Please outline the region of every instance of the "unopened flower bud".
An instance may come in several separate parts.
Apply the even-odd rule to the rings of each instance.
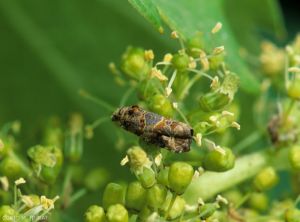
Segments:
[[[85,222],[105,222],[106,220],[105,213],[102,207],[95,205],[93,205],[89,207],[85,213]]]
[[[264,193],[260,193],[256,192],[251,194],[248,201],[248,205],[253,209],[257,210],[261,212],[266,211],[269,205],[268,196]]]
[[[274,186],[275,185],[276,185],[279,179],[277,174],[274,168],[272,167],[266,167],[258,173],[254,179],[253,183],[255,188],[259,191],[263,191],[268,190]]]
[[[15,158],[8,156],[1,160],[0,165],[0,172],[3,176],[4,175],[10,179],[15,179],[22,175],[23,174],[22,169],[22,168],[19,161],[18,162]]]
[[[120,204],[114,204],[116,205],[111,205],[108,209],[106,214],[108,221],[109,222],[128,222],[129,219],[128,212],[124,206]]]
[[[129,164],[132,170],[133,171],[138,173],[143,171],[143,167],[150,167],[151,165],[151,161],[148,159],[147,154],[141,147],[137,146],[133,146],[127,151],[127,155],[129,160]]]
[[[155,172],[150,168],[144,167],[142,173],[139,173],[137,176],[138,179],[141,183],[144,188],[149,188],[153,186],[156,182],[155,176]]]
[[[151,187],[151,188],[147,190],[147,204],[149,207],[156,208],[160,208],[163,204],[166,198],[167,194],[167,190],[163,185],[159,184],[155,184],[155,185]]]
[[[139,80],[143,79],[148,73],[150,69],[149,65],[145,59],[144,54],[144,50],[140,48],[138,48],[128,47],[125,53],[123,54],[122,59],[122,63],[121,67],[123,72],[130,77],[134,79]]]
[[[190,164],[183,162],[175,162],[170,166],[168,178],[169,180],[169,188],[178,194],[180,194],[184,193],[184,192],[190,183],[192,179],[194,174],[194,170],[192,166]]]
[[[296,208],[290,208],[286,210],[284,215],[285,219],[285,222],[300,222],[300,210]]]
[[[167,167],[163,168],[163,169],[159,171],[157,178],[157,182],[167,187],[169,186],[168,176],[169,172],[169,168]]]
[[[145,190],[140,182],[136,181],[137,182],[132,182],[128,185],[125,199],[126,207],[128,207],[128,208],[140,211],[144,206],[145,204],[147,193],[147,191]]]
[[[167,62],[168,63],[172,61],[173,55],[169,53],[165,54],[165,55],[163,59],[163,62]]]
[[[123,204],[124,202],[124,195],[125,191],[123,186],[116,183],[109,183],[106,187],[104,191],[103,196],[102,202],[104,209],[107,209],[110,205],[117,204]]]
[[[229,170],[233,168],[235,163],[235,157],[231,150],[231,149],[226,148],[222,148],[223,152],[221,152],[216,149],[213,150],[206,154],[205,158],[204,159],[204,167],[206,170],[219,172],[223,172]]]
[[[189,66],[190,60],[188,55],[184,53],[182,54],[178,54],[180,53],[176,54],[175,54],[172,59],[172,63],[175,69],[180,70],[178,71],[182,71],[188,68]]]
[[[165,96],[161,94],[156,94],[149,98],[149,106],[150,110],[161,115],[166,117],[170,117],[172,116],[174,111],[173,108],[172,104],[169,99]]]

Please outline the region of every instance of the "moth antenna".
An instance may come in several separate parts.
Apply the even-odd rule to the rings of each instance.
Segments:
[[[93,102],[99,105],[103,108],[104,108],[109,111],[112,112],[116,111],[115,110],[115,108],[111,105],[101,99],[96,97],[92,95],[86,91],[82,89],[80,90],[79,91],[79,95],[84,98]]]

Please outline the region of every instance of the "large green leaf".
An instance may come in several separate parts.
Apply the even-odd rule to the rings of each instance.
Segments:
[[[224,45],[227,50],[227,60],[232,69],[239,74],[241,81],[241,86],[245,91],[253,93],[258,92],[259,85],[258,81],[251,71],[247,66],[246,62],[242,60],[239,54],[240,45],[239,45],[237,40],[226,17],[227,13],[235,15],[236,8],[232,7],[230,12],[224,13],[224,1],[218,0],[211,0],[207,1],[203,0],[188,0],[190,1],[182,0],[171,1],[161,0],[153,0],[153,3],[159,11],[161,17],[170,28],[179,32],[183,38],[188,39],[193,37],[196,32],[200,31],[207,34],[206,36],[207,44]],[[223,26],[222,32],[212,37],[209,33],[217,22],[222,22]],[[146,18],[148,14],[154,14],[152,13],[139,10]],[[255,12],[250,10],[249,14],[255,17]],[[153,5],[152,5],[148,10],[153,11]],[[268,24],[268,19],[264,19],[265,23]],[[132,5],[136,3],[131,1]],[[274,16],[274,12],[270,17]],[[248,32],[248,36],[252,34]],[[242,33],[245,30],[241,29]],[[249,9],[243,9],[247,11]]]
[[[240,44],[248,50],[253,53],[258,53],[260,48],[260,42],[262,37],[261,33],[269,35],[278,39],[281,39],[286,36],[286,31],[278,1],[276,0],[253,0],[249,1],[231,0],[225,0],[224,5],[225,15],[229,22],[231,28]]]

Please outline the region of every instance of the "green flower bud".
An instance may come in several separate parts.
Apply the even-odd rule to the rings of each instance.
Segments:
[[[16,145],[15,139],[12,137],[6,137],[4,138],[0,138],[0,158],[2,158],[6,156],[9,152],[9,151],[13,149]]]
[[[190,164],[183,162],[175,162],[170,166],[168,178],[169,182],[169,186],[171,190],[172,190],[178,194],[180,194],[184,193],[184,192],[190,183],[192,179],[194,174],[194,170],[193,168]]]
[[[197,33],[197,35],[187,41],[187,47],[190,55],[192,55],[194,57],[199,57],[199,50],[204,48],[204,46],[203,33]]]
[[[300,210],[295,208],[290,208],[286,210],[285,213],[285,222],[300,222]]]
[[[144,188],[149,188],[153,186],[156,182],[155,173],[151,168],[144,167],[143,170],[143,172],[137,175],[137,178],[141,183]]]
[[[109,183],[106,187],[103,194],[103,198],[102,201],[104,209],[108,209],[109,206],[115,204],[124,204],[124,200],[125,192],[124,187],[116,183]]]
[[[293,99],[300,100],[300,76],[299,78],[297,74],[297,77],[293,80],[292,80],[287,89],[287,93],[289,97]],[[294,75],[296,75],[295,73]]]
[[[218,150],[213,150],[208,153],[205,155],[203,164],[205,169],[211,171],[222,172],[227,171],[233,168],[235,163],[235,156],[229,148],[223,148],[224,153]]]
[[[210,92],[200,97],[199,102],[200,107],[203,111],[208,112],[217,111],[222,109],[228,105],[231,101],[229,97],[225,94],[219,93],[221,92],[217,92],[213,91],[215,92]]]
[[[209,66],[211,70],[215,70],[219,69],[219,68],[224,61],[224,53],[220,53],[222,54],[215,55],[211,57],[207,60],[209,60]]]
[[[21,165],[19,161],[13,157],[7,156],[1,161],[0,166],[0,170],[1,174],[6,176],[10,179],[15,179],[21,176],[23,173]]]
[[[85,222],[105,222],[106,220],[105,214],[103,208],[99,206],[95,205],[93,205],[89,207],[85,213]]]
[[[18,213],[18,212],[9,206],[8,205],[4,205],[0,207],[0,222],[14,221],[17,220],[19,214]]]
[[[300,170],[300,146],[298,145],[294,145],[294,146],[290,148],[289,153],[289,161],[294,170]]]
[[[234,190],[230,190],[223,194],[221,195],[223,196],[231,203],[235,206],[236,205],[242,200],[243,196],[241,192],[239,190],[235,189]]]
[[[149,78],[151,79],[146,79],[140,82],[138,85],[137,92],[138,90],[138,97],[142,100],[146,100],[156,94],[159,93],[159,87],[161,84],[159,80],[160,79],[154,78]]]
[[[190,62],[189,57],[188,55],[184,53],[179,53],[181,54],[174,54],[171,62],[172,62],[173,65],[175,69],[177,69],[179,71],[183,71],[188,68]]]
[[[276,185],[279,179],[278,180],[278,176],[274,168],[272,167],[266,167],[258,173],[254,179],[254,187],[259,191],[264,191],[269,189]]]
[[[239,83],[239,79],[236,74],[232,73],[230,73],[225,76],[223,81],[220,87],[211,92],[204,95],[200,97],[199,101],[200,107],[203,111],[208,112],[221,110],[222,109],[226,106],[231,103],[238,88]]]
[[[213,203],[210,203],[206,204],[200,207],[199,211],[199,215],[202,220],[206,220],[207,219],[214,214],[219,207],[217,204]]]
[[[147,190],[147,195],[146,202],[149,207],[156,208],[160,208],[163,204],[166,198],[167,194],[167,190],[164,186],[159,184],[155,184],[155,185],[151,187],[151,188]]]
[[[125,53],[123,54],[121,68],[123,72],[131,78],[135,79],[136,80],[141,80],[145,78],[148,74],[151,68],[149,64],[147,62],[144,57],[144,51],[142,48],[138,48],[128,47]]]
[[[185,209],[186,202],[185,201],[182,197],[178,196],[177,196],[168,214],[168,219],[173,220],[181,216]]]
[[[157,176],[157,182],[167,187],[169,186],[169,182],[168,177],[169,173],[169,169],[170,168],[166,167],[161,170],[159,172]]]
[[[166,117],[170,117],[173,116],[174,111],[172,105],[172,104],[168,99],[167,97],[161,94],[156,94],[149,98],[149,109],[154,112]]]
[[[250,196],[249,201],[248,199],[248,204],[251,208],[262,212],[267,210],[269,203],[267,195],[263,193],[252,193]]]
[[[147,154],[142,148],[138,146],[135,146],[127,150],[127,155],[129,159],[129,164],[131,168],[131,170],[138,174],[143,172],[143,168],[146,167],[150,167],[151,165],[151,161],[148,159]]]
[[[27,152],[29,159],[31,160],[31,164],[33,168],[39,179],[49,184],[53,184],[56,180],[56,179],[60,172],[62,166],[63,160],[63,156],[62,152],[59,148],[55,147],[48,146],[44,146],[36,145],[38,146],[31,147]]]
[[[114,204],[116,205],[112,205],[108,208],[107,213],[106,215],[109,222],[128,222],[128,212],[123,205],[119,204]]]
[[[148,217],[152,214],[152,210],[147,207],[143,207],[145,208],[141,208],[143,209],[139,212],[137,221],[143,222],[146,221]]]
[[[66,136],[64,149],[66,158],[67,158],[72,162],[78,162],[81,158],[83,151],[83,119],[81,115],[76,113],[72,114],[69,123],[69,129]]]
[[[84,181],[85,186],[90,190],[95,191],[99,189],[105,184],[107,183],[109,176],[109,174],[106,169],[102,168],[95,168],[90,171],[85,178]]]
[[[131,209],[138,210],[138,211],[142,209],[144,207],[146,199],[147,193],[147,191],[145,190],[140,182],[136,181],[137,182],[132,182],[128,185],[125,199],[126,207]]]
[[[49,119],[44,130],[43,140],[43,144],[47,145],[48,146],[55,146],[61,148],[63,147],[63,143],[64,135],[63,130],[61,126],[60,121],[57,117],[53,117]]]

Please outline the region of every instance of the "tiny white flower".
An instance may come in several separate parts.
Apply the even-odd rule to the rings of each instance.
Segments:
[[[157,166],[160,166],[162,159],[162,154],[161,153],[159,154],[155,157],[154,161]]]
[[[222,116],[229,116],[233,117],[234,115],[234,113],[227,111],[223,110],[225,111],[222,111]]]
[[[239,124],[236,122],[232,122],[231,125],[231,127],[236,128],[238,130],[240,130],[241,127],[240,124]]]
[[[197,201],[200,206],[206,205],[205,204],[205,203],[203,199],[202,198],[198,198],[198,200]]]
[[[219,80],[218,76],[215,76],[212,81],[210,87],[210,88],[214,89],[218,87],[219,85]]]
[[[213,49],[213,55],[217,55],[222,53],[225,49],[225,47],[224,46],[220,46]]]
[[[122,166],[126,165],[129,161],[129,159],[127,155],[121,160],[120,165]]]
[[[154,77],[160,80],[161,81],[166,81],[169,79],[160,71],[162,70],[160,70],[155,67],[151,69],[151,77]]]
[[[20,179],[19,177],[19,179],[15,181],[15,185],[17,186],[23,184],[27,183],[26,182],[25,179],[21,177]]]
[[[287,71],[294,73],[300,73],[300,68],[298,67],[291,67],[287,69],[289,70]]]
[[[173,102],[172,105],[174,109],[178,109],[178,103],[177,102]]]
[[[201,50],[200,53],[200,57],[199,55],[201,65],[203,70],[205,70],[203,71],[209,70],[209,62],[207,58],[207,56],[205,52],[206,51]]]
[[[228,204],[228,200],[222,196],[221,195],[217,195],[216,200],[217,202],[222,203],[226,205]]]
[[[195,137],[196,144],[199,146],[203,145],[202,144],[202,134],[201,133],[197,133]]]
[[[171,38],[176,39],[180,38],[179,37],[177,32],[176,31],[172,31],[171,34]]]

